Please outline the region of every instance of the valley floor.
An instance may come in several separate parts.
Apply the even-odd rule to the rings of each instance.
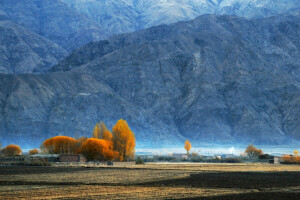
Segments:
[[[78,167],[0,167],[0,199],[113,199],[290,199],[300,199],[300,165],[250,164],[153,164],[139,165],[127,167],[100,167],[96,168]]]

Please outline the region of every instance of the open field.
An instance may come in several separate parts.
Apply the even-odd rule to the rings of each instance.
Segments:
[[[96,168],[76,167],[0,167],[0,199],[96,199],[290,199],[300,199],[300,165],[247,164],[202,164],[150,164],[127,167],[100,167]]]

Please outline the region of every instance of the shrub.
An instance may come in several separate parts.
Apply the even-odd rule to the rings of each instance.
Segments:
[[[263,154],[262,150],[260,149],[254,148],[256,147],[252,144],[248,145],[245,151],[245,152],[250,158],[254,157],[258,157],[258,156]]]
[[[139,156],[136,160],[136,164],[144,164],[144,162]]]
[[[39,160],[25,161],[24,161],[16,163],[16,165],[25,166],[51,166],[51,164],[47,161],[43,159],[37,159]]]
[[[262,160],[264,160],[273,159],[274,157],[275,156],[271,156],[268,154],[261,154],[263,155],[259,155],[258,158]]]
[[[33,149],[31,150],[30,150],[28,154],[30,155],[34,155],[39,153],[38,149]]]

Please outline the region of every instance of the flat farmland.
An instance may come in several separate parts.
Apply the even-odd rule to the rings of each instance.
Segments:
[[[151,164],[122,167],[57,167],[53,166],[49,167],[24,167],[18,166],[0,167],[0,199],[290,199],[300,199],[300,165],[249,164],[181,164],[151,163]]]

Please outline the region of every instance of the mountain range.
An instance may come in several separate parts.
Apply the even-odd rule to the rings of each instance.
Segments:
[[[300,28],[300,15],[295,14],[284,14],[262,18],[247,18],[235,16],[207,14],[192,20],[157,26],[131,33],[114,35],[98,42],[92,42],[78,49],[50,69],[48,73],[15,75],[7,74],[0,74],[0,140],[7,142],[26,141],[26,145],[39,145],[43,139],[60,134],[73,136],[78,135],[90,136],[93,127],[100,119],[110,127],[120,118],[126,119],[136,135],[138,147],[164,147],[183,144],[185,139],[189,139],[194,145],[207,144],[284,144],[299,143],[300,139]]]
[[[0,20],[5,20],[6,22],[2,24],[2,31],[3,35],[14,34],[14,36],[19,42],[13,43],[3,40],[1,42],[1,48],[3,53],[3,57],[0,61],[0,73],[20,74],[23,73],[41,73],[48,69],[64,57],[78,48],[92,41],[96,41],[107,38],[115,34],[135,32],[135,31],[162,24],[170,24],[175,22],[193,19],[198,16],[204,14],[220,14],[235,15],[248,18],[259,18],[288,13],[293,14],[299,10],[300,6],[299,0],[203,0],[94,0],[0,0]],[[42,48],[41,53],[36,51],[37,48],[29,44],[32,43]],[[19,31],[26,33],[21,38],[17,32]],[[9,52],[16,52],[16,55],[9,55]],[[49,49],[44,48],[47,42]]]

